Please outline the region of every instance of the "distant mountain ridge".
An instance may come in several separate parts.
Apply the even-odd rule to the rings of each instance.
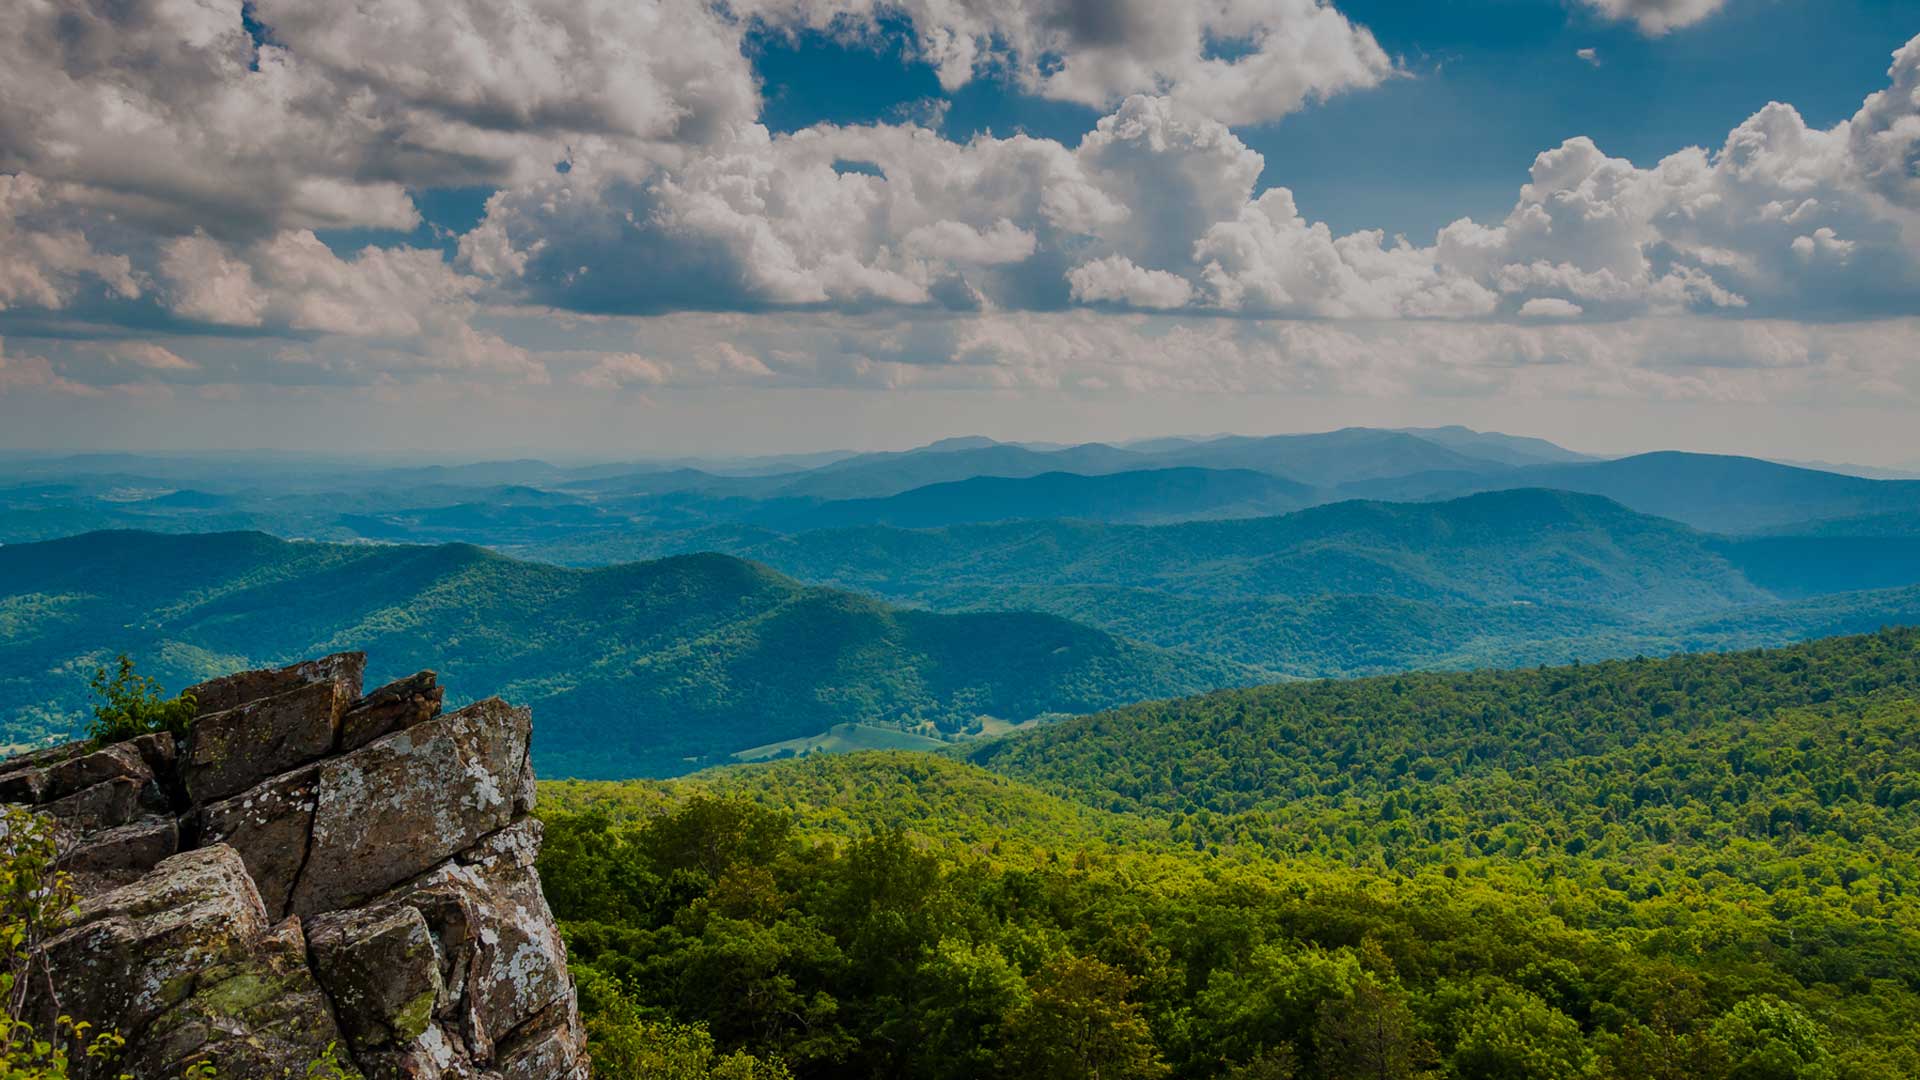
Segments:
[[[473,543],[532,554],[561,541],[584,554],[583,537],[595,536],[616,551],[623,536],[743,523],[790,532],[870,523],[918,527],[1054,517],[1113,522],[1161,522],[1266,516],[1308,506],[1352,500],[1432,501],[1489,491],[1541,487],[1603,495],[1634,509],[1726,534],[1920,535],[1920,481],[1877,479],[1737,457],[1667,451],[1614,459],[1590,458],[1546,441],[1456,427],[1395,429],[1352,428],[1306,435],[1173,437],[1113,445],[1013,444],[975,436],[942,440],[914,450],[751,459],[564,466],[522,461],[327,472],[324,465],[297,461],[286,471],[240,462],[224,472],[203,460],[153,459],[145,476],[138,456],[119,455],[70,463],[24,460],[14,486],[0,486],[0,543],[36,540],[113,527],[166,531],[264,530],[284,537]],[[515,507],[512,513],[491,513],[484,504]]]
[[[1081,519],[1111,522],[1148,522],[1224,516],[1245,517],[1270,515],[1313,504],[1317,489],[1259,471],[1173,467],[1086,476],[1065,471],[1020,478],[983,476],[924,486],[883,498],[838,500],[814,504],[772,504],[767,511],[745,515],[745,522],[791,532],[860,525],[881,525],[918,529],[976,522],[1055,519]]]
[[[1523,486],[1537,486],[1606,496],[1641,512],[1667,517],[1707,530],[1732,533],[1774,530],[1827,519],[1920,511],[1920,480],[1880,480],[1778,464],[1753,458],[1664,451],[1599,462],[1529,466],[1493,475],[1454,473],[1410,474],[1349,488],[1354,495],[1388,499],[1450,498],[1473,492]]]
[[[1719,537],[1631,510],[1601,496],[1520,488],[1431,503],[1338,502],[1279,517],[1146,526],[1051,520],[969,524],[936,529],[860,526],[790,534],[736,525],[636,540],[630,558],[712,548],[763,562],[795,576],[947,611],[1040,610],[1165,647],[1203,652],[1292,676],[1325,677],[1429,667],[1503,666],[1694,649],[1763,646],[1920,620],[1920,545],[1900,537]]]

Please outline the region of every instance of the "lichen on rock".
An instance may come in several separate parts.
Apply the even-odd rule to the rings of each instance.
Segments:
[[[201,713],[181,746],[169,735],[150,735],[103,748],[77,744],[0,763],[0,801],[27,803],[54,820],[63,858],[85,896],[69,923],[37,951],[26,1016],[46,1024],[62,1013],[125,1036],[125,1052],[114,1062],[82,1062],[76,1076],[171,1077],[204,1060],[228,1076],[298,1076],[335,1046],[367,1078],[475,1077],[484,1080],[585,1080],[590,1070],[565,952],[533,867],[541,833],[532,818],[531,716],[494,698],[442,716],[436,676],[427,671],[361,696],[362,654],[344,653],[279,669],[238,673],[191,688]]]

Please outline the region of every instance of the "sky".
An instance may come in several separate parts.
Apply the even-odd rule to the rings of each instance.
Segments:
[[[959,433],[1054,441],[1464,422],[1609,453],[1666,447],[1889,465],[1920,465],[1920,4],[1910,0],[1354,0],[403,0],[14,0],[0,19],[0,448],[255,450],[629,457],[905,446]]]

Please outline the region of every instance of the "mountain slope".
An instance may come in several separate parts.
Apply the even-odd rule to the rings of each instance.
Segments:
[[[1544,439],[1478,431],[1459,425],[1441,427],[1405,428],[1398,430],[1475,458],[1514,466],[1591,460],[1589,456],[1570,450]]]
[[[102,532],[60,541],[0,548],[0,688],[11,740],[71,729],[83,704],[85,672],[113,652],[128,651],[171,686],[215,671],[268,664],[344,648],[364,649],[387,668],[369,674],[381,679],[432,666],[452,685],[532,703],[540,719],[539,766],[546,775],[662,775],[747,747],[815,734],[845,721],[955,734],[983,714],[1014,721],[1251,680],[1249,669],[1140,646],[1057,617],[1024,613],[945,615],[895,609],[870,598],[802,585],[762,567],[714,554],[582,571],[514,560],[468,546],[381,547],[282,542],[256,533],[190,536]]]
[[[1298,812],[1298,799],[1331,809],[1400,794],[1416,797],[1431,785],[1542,775],[1556,764],[1608,754],[1694,733],[1758,724],[1781,710],[1815,707],[1840,698],[1907,704],[1920,698],[1920,629],[1909,628],[1759,652],[1695,655],[1553,668],[1383,676],[1370,679],[1279,684],[1116,710],[981,744],[964,756],[1003,774],[1097,806],[1161,813]]]
[[[566,785],[542,801],[549,841],[540,867],[584,985],[607,988],[582,1000],[616,1024],[623,1008],[706,1025],[731,1048],[788,1059],[797,1077],[1091,1076],[1046,1054],[1064,1031],[1124,1032],[1138,1062],[1160,1054],[1166,1066],[1101,1072],[1186,1077],[1698,1078],[1702,1080],[1908,1080],[1920,1069],[1920,632],[1900,631],[1763,653],[1263,688],[1119,710],[960,751],[992,771],[893,752],[725,769],[660,784]],[[1024,1024],[1037,1006],[1077,1023]]]
[[[1487,493],[1445,503],[1339,503],[1272,518],[1186,523],[1152,527],[1052,521],[973,525],[921,532],[875,527],[818,531],[785,538],[736,528],[692,534],[678,543],[721,550],[762,561],[796,577],[899,597],[960,585],[1015,586],[1116,585],[1216,598],[1366,594],[1420,600],[1481,603],[1574,603],[1639,613],[1710,610],[1771,599],[1710,548],[1707,538],[1681,525],[1628,511],[1607,499],[1537,490]]]

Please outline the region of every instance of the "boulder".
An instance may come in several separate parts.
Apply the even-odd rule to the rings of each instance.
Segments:
[[[306,862],[317,797],[320,765],[312,765],[272,778],[243,793],[199,809],[194,820],[198,844],[225,843],[239,852],[259,891],[268,913],[277,918],[287,914],[292,892]]]
[[[440,1014],[478,1059],[492,1058],[496,1044],[559,1001],[574,998],[564,949],[532,864],[541,837],[537,821],[525,820],[482,841],[471,850],[375,902],[407,905],[420,910],[438,943],[449,997]]]
[[[224,962],[211,964],[196,975],[193,993],[163,1013],[144,1031],[129,1062],[136,1076],[177,1077],[195,1063],[207,1062],[223,1077],[298,1078],[310,1076],[309,1067],[335,1047],[337,1059],[347,1064],[332,1007],[307,964],[307,945],[298,919],[288,919],[266,931],[246,951]]]
[[[308,764],[331,752],[336,746],[341,716],[352,702],[341,681],[322,681],[304,685],[267,698],[257,699],[220,712],[197,716],[188,734],[181,772],[187,794],[196,805],[235,795],[282,771]]]
[[[514,821],[531,795],[523,791],[531,727],[530,713],[494,698],[384,737],[353,753],[327,761],[322,768],[307,868],[293,894],[291,910],[304,915],[353,905],[416,875]]]
[[[497,1055],[496,1069],[505,1080],[588,1080],[590,1072],[585,1040],[585,1030],[579,1019],[576,1000],[569,994],[514,1034]]]
[[[177,820],[170,816],[149,816],[126,824],[83,836],[69,847],[64,846],[59,858],[59,867],[81,878],[90,891],[103,887],[116,887],[127,884],[150,871],[179,850],[179,829]]]
[[[131,822],[140,814],[143,794],[152,790],[151,782],[121,776],[40,805],[41,809],[72,829],[89,832],[113,828]]]
[[[434,939],[420,910],[405,904],[320,915],[313,922],[309,946],[315,971],[335,1005],[356,1059],[372,1054],[407,1055],[432,1026],[434,1014],[446,992]]]
[[[82,901],[70,927],[47,941],[40,950],[41,978],[58,993],[30,995],[28,1017],[38,1030],[51,1031],[57,1015],[63,1014],[112,1026],[123,1032],[139,1032],[195,994],[203,973],[240,960],[268,929],[265,911],[238,855],[231,848],[216,846],[172,856],[136,882]]]
[[[52,801],[115,779],[127,778],[145,784],[153,781],[154,775],[140,751],[131,740],[70,758],[45,768],[42,799]]]
[[[199,716],[226,711],[247,703],[279,695],[314,683],[331,682],[339,684],[349,701],[360,696],[366,658],[363,652],[344,652],[275,669],[241,672],[213,679],[188,688],[185,692],[194,698]]]
[[[22,989],[24,1018],[44,1030],[61,1014],[119,1031],[128,1041],[118,1060],[77,1062],[75,1080],[122,1076],[171,1078],[203,1062],[230,1077],[302,1077],[335,1046],[344,1076],[384,1080],[585,1080],[584,1036],[562,943],[539,886],[529,712],[491,699],[443,716],[437,678],[427,671],[358,697],[364,657],[350,652],[282,669],[229,676],[195,688],[201,708],[185,741],[161,732],[109,746],[75,743],[0,764],[0,798],[27,803],[52,818],[59,863],[85,898],[65,926],[38,947]]]
[[[388,734],[423,723],[439,715],[444,693],[433,671],[422,671],[373,691],[347,711],[342,720],[340,749],[352,751]]]

